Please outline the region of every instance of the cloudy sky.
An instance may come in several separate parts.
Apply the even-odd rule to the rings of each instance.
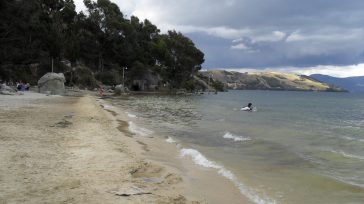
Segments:
[[[206,61],[203,65],[204,69],[219,69],[242,70],[251,69],[284,71],[308,74],[319,73],[342,77],[364,75],[364,0],[358,0],[226,0],[180,0],[176,1],[166,0],[110,0],[118,5],[124,14],[128,16],[134,15],[142,19],[148,19],[160,28],[164,32],[172,29],[180,31],[192,39],[198,48],[204,52]],[[78,10],[85,9],[81,0],[74,0]]]

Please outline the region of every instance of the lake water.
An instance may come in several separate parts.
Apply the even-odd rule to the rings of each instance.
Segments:
[[[364,203],[364,95],[345,93],[293,92],[258,91],[230,91],[225,93],[188,96],[128,96],[110,101],[116,106],[120,106],[127,110],[132,121],[130,128],[144,136],[153,132],[168,138],[168,142],[177,142],[180,146],[181,156],[192,160],[198,165],[214,169],[222,176],[234,183],[240,192],[256,203],[360,203]],[[254,112],[246,112],[238,110],[250,102],[258,109]]]

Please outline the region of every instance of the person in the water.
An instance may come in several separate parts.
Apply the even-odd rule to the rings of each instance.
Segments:
[[[253,110],[252,103],[248,103],[248,106],[247,106],[250,110],[251,112]]]
[[[241,110],[246,111],[253,111],[253,108],[252,103],[247,103],[249,104],[245,107],[241,108]]]

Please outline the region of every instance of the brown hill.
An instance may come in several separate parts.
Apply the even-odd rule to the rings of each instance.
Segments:
[[[215,80],[221,81],[227,89],[235,89],[262,90],[284,90],[307,91],[346,91],[343,89],[338,87],[334,87],[328,84],[322,83],[314,79],[307,76],[288,73],[272,72],[249,72],[243,73],[231,71],[219,70],[215,70],[211,71],[206,71],[201,73],[206,76],[210,76]]]

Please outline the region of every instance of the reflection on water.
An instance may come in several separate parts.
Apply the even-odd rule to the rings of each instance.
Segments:
[[[363,203],[364,199],[364,95],[341,93],[248,91],[231,91],[217,95],[187,96],[129,96],[111,100],[114,105],[124,107],[128,113],[137,117],[132,119],[140,125],[164,135],[175,139],[185,147],[191,149],[196,149],[212,161],[215,161],[234,173],[238,180],[259,196],[271,198],[279,203]],[[244,112],[238,110],[250,102],[258,108],[258,112]]]

